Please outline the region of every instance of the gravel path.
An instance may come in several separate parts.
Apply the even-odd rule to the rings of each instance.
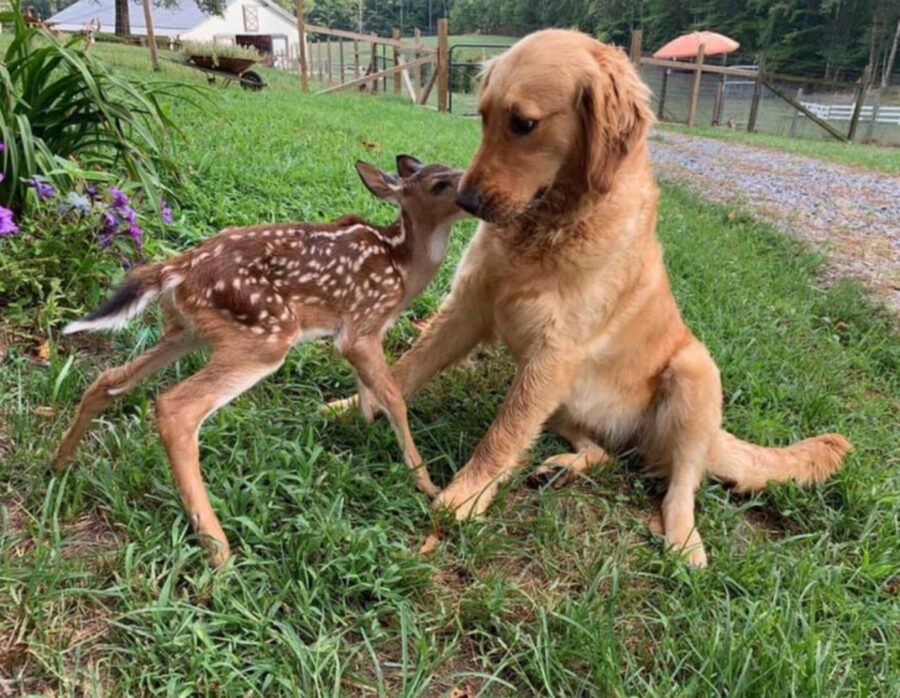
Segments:
[[[900,316],[900,177],[789,153],[672,132],[657,132],[651,139],[651,151],[657,174],[661,179],[674,181],[715,201],[741,205],[757,216],[807,240],[827,257],[829,279],[847,276],[862,280]]]

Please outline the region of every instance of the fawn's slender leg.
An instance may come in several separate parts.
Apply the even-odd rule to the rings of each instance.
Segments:
[[[160,341],[150,349],[126,364],[108,369],[101,374],[85,392],[77,409],[75,418],[53,455],[52,462],[54,468],[59,469],[69,462],[93,418],[117,399],[128,393],[144,379],[194,350],[198,345],[198,340],[188,332],[179,328],[161,337]]]
[[[157,399],[157,425],[168,456],[179,493],[194,530],[201,536],[202,544],[209,550],[211,563],[217,567],[226,562],[230,554],[229,544],[207,496],[200,469],[198,435],[200,426],[212,413],[274,371],[281,365],[286,351],[275,359],[270,352],[268,362],[253,351],[259,347],[243,346],[226,351],[217,351],[206,366],[186,380],[170,389]]]
[[[488,305],[490,294],[483,289],[475,274],[465,273],[462,263],[452,291],[414,344],[394,365],[392,371],[403,397],[408,398],[438,373],[454,363],[463,359],[481,342],[490,336],[492,322]],[[320,410],[323,414],[340,413],[359,405],[359,396],[354,396],[330,402]]]
[[[587,431],[578,425],[563,406],[558,409],[547,422],[546,427],[571,444],[575,452],[557,454],[547,459],[533,471],[528,480],[533,484],[542,484],[549,480],[554,488],[560,488],[576,480],[580,475],[588,472],[594,468],[609,462],[610,458],[604,449],[591,438]]]
[[[356,370],[361,381],[388,416],[392,427],[403,451],[406,465],[413,470],[417,488],[430,497],[436,496],[439,490],[433,483],[412,438],[408,424],[406,405],[399,388],[385,360],[381,344],[377,337],[360,337],[341,351]]]

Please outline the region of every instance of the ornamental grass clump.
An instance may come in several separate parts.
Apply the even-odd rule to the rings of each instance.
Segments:
[[[38,28],[25,26],[21,11],[21,0],[10,0],[10,11],[0,12],[0,23],[12,36],[0,58],[0,138],[6,146],[0,156],[3,178],[0,182],[0,206],[21,214],[35,179],[61,190],[70,190],[78,181],[93,180],[110,183],[126,178],[138,184],[150,202],[156,202],[163,192],[165,175],[174,170],[168,152],[166,135],[174,128],[161,103],[168,96],[183,95],[187,87],[166,82],[132,80],[113,73],[103,62],[86,52],[80,34],[63,41]]]

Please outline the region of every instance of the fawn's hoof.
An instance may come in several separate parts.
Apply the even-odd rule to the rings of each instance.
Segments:
[[[324,416],[328,417],[335,416],[339,416],[345,414],[358,406],[359,400],[357,395],[354,396],[329,402],[319,408],[319,413]]]

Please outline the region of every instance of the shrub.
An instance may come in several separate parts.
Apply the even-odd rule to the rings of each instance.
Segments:
[[[81,44],[84,37],[76,36],[63,42],[39,29],[26,27],[20,11],[21,0],[11,0],[12,10],[0,13],[0,24],[12,26],[12,39],[6,49],[0,69],[0,140],[6,145],[0,158],[5,176],[0,185],[0,203],[20,213],[25,207],[29,180],[37,176],[67,191],[84,178],[109,183],[117,181],[122,171],[143,189],[149,201],[157,201],[163,188],[161,174],[171,169],[164,137],[173,126],[159,102],[166,95],[182,94],[186,87],[169,83],[133,81],[113,74],[105,64],[85,52]]]
[[[10,322],[43,324],[55,321],[59,316],[79,313],[81,306],[95,304],[103,295],[117,272],[143,260],[145,255],[144,224],[158,228],[160,222],[172,223],[171,212],[164,200],[159,202],[160,217],[153,211],[145,217],[139,214],[126,192],[114,186],[102,188],[87,184],[66,192],[35,178],[29,185],[34,202],[29,205],[29,215],[19,222],[15,230],[4,230],[0,219],[0,314]],[[149,257],[159,251],[158,240],[150,239]],[[40,317],[36,318],[29,309],[40,306]]]

